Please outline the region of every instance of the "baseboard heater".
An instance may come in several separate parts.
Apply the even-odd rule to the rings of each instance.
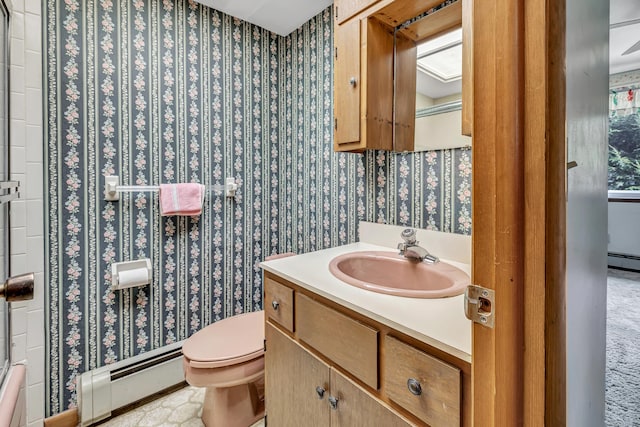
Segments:
[[[184,376],[182,364],[182,342],[172,344],[82,374],[79,379],[78,388],[78,407],[80,419],[80,425],[84,427],[109,417],[113,411],[152,395],[162,390],[176,385],[184,381]]]
[[[640,256],[628,254],[608,252],[608,264],[610,267],[619,268],[627,270],[640,271]]]

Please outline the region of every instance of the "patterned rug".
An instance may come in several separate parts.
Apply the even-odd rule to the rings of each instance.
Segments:
[[[188,386],[136,408],[122,415],[110,419],[106,422],[99,424],[99,427],[205,427],[200,419],[202,403],[204,399],[205,389]],[[250,427],[265,427],[265,420],[261,420]]]
[[[613,427],[640,426],[640,277],[640,273],[609,269],[608,276],[607,319],[607,329],[606,399],[605,422],[606,426]]]

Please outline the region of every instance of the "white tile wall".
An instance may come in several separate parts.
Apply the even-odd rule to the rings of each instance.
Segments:
[[[25,227],[26,229],[27,222],[26,201],[16,200],[11,203],[12,227]]]
[[[24,173],[27,171],[23,168],[26,166],[26,148],[18,146],[12,146],[10,152],[10,158],[11,168],[12,172],[20,173]]]
[[[13,340],[12,357],[14,361],[27,359],[26,407],[20,426],[42,426],[45,408],[44,377],[45,355],[44,298],[43,171],[43,152],[44,146],[42,109],[42,45],[41,0],[5,0],[10,10],[11,64],[10,110],[11,156],[11,178],[21,181],[21,201],[12,203],[11,212],[12,221],[11,262],[12,275],[34,271],[36,275],[35,292],[33,301],[12,304],[12,336]]]
[[[18,335],[27,334],[27,311],[26,307],[17,307],[19,308],[13,307],[11,316],[12,320],[12,333]]]

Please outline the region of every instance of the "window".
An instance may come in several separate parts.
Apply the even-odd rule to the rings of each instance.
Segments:
[[[640,88],[623,88],[611,92],[610,97],[608,179],[608,187],[610,191],[610,196],[640,198],[640,92]],[[639,192],[638,194],[630,194],[629,192]]]

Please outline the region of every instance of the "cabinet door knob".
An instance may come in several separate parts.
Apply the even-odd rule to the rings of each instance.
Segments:
[[[407,382],[407,386],[410,392],[415,395],[418,396],[422,394],[422,389],[419,381],[413,378],[409,378]]]
[[[272,305],[273,309],[277,311],[279,307],[279,302],[274,300],[272,303]]]
[[[315,389],[319,399],[323,399],[325,393],[325,389],[323,387],[319,386],[317,386],[316,389]]]
[[[357,82],[356,78],[355,77],[351,77],[349,81],[349,83],[350,85],[355,87]]]
[[[338,402],[339,399],[333,396],[329,396],[328,400],[331,408],[333,410],[337,410]]]

